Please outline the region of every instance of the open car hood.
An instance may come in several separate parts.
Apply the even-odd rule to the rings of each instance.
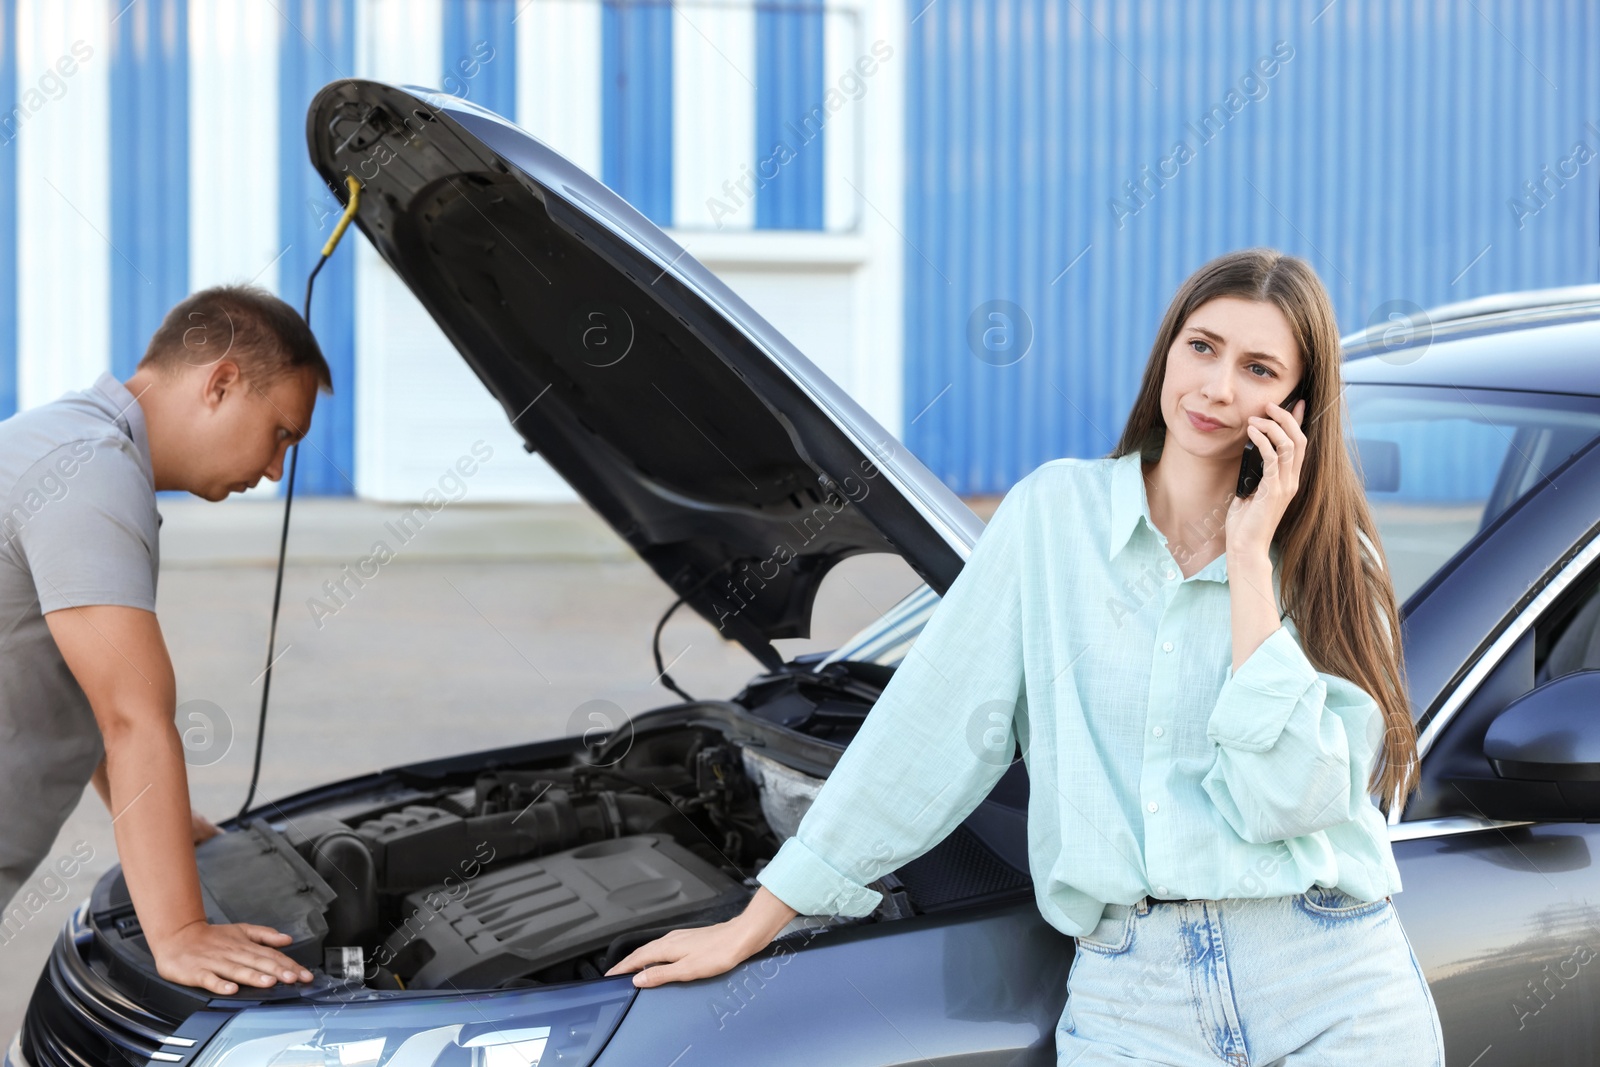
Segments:
[[[307,135],[311,161],[342,202],[348,173],[364,185],[356,224],[427,310],[501,406],[514,427],[692,608],[772,669],[782,663],[770,640],[809,636],[812,603],[825,572],[846,556],[875,551],[897,552],[940,594],[953,581],[983,525],[964,503],[727,286],[612,190],[521,129],[476,105],[431,90],[344,79],[325,86],[309,105]]]

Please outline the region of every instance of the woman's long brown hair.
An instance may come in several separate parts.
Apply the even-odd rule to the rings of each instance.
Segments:
[[[1177,291],[1161,324],[1122,437],[1109,459],[1135,452],[1159,455],[1167,428],[1159,406],[1170,347],[1192,313],[1211,299],[1227,296],[1273,303],[1292,326],[1302,358],[1306,412],[1302,426],[1308,440],[1297,489],[1273,538],[1280,550],[1279,581],[1286,613],[1293,619],[1309,659],[1319,671],[1342,677],[1360,686],[1377,701],[1387,727],[1368,790],[1380,794],[1380,807],[1387,815],[1394,797],[1403,802],[1417,787],[1417,735],[1410,708],[1400,643],[1388,638],[1401,632],[1397,601],[1386,558],[1356,465],[1345,443],[1348,414],[1343,395],[1340,342],[1331,300],[1313,269],[1304,260],[1259,247],[1225,254],[1201,266]]]

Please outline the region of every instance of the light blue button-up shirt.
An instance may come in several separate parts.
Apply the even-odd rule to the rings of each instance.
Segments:
[[[1304,653],[1297,628],[1281,609],[1277,546],[1270,551],[1281,624],[1234,672],[1226,554],[1186,578],[1151,518],[1138,453],[1115,459],[1060,459],[1043,464],[1008,492],[972,553],[791,837],[756,878],[799,914],[867,916],[882,896],[865,885],[929,851],[985,798],[1021,748],[1031,783],[1028,816],[1030,867],[1041,915],[1064,934],[1084,935],[1098,923],[1106,903],[1132,903],[1147,895],[1162,898],[1268,897],[1301,893],[1316,882],[1373,901],[1402,889],[1383,817],[1366,788],[1385,730],[1375,699],[1349,680],[1318,671]]]

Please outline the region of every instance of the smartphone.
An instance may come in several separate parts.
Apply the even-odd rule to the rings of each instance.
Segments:
[[[1248,497],[1255,491],[1263,475],[1263,465],[1260,453],[1253,441],[1246,440],[1236,491],[1239,497]],[[1304,379],[1279,406],[1286,410],[1291,410],[1296,401],[1300,398]]]

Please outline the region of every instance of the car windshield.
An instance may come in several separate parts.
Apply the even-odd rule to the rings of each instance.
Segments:
[[[1365,480],[1367,495],[1392,572],[1397,599],[1403,606],[1408,598],[1509,507],[1534,490],[1569,457],[1600,434],[1600,397],[1427,386],[1401,386],[1351,383],[1346,389],[1353,451]],[[843,659],[896,666],[909,650],[939,600],[936,594],[923,584],[824,659],[818,667]]]
[[[1354,439],[1365,478],[1367,494],[1392,570],[1397,598],[1402,604],[1471,540],[1520,499],[1539,488],[1554,470],[1600,433],[1600,398],[1540,393],[1455,388],[1352,385],[1347,390]]]

